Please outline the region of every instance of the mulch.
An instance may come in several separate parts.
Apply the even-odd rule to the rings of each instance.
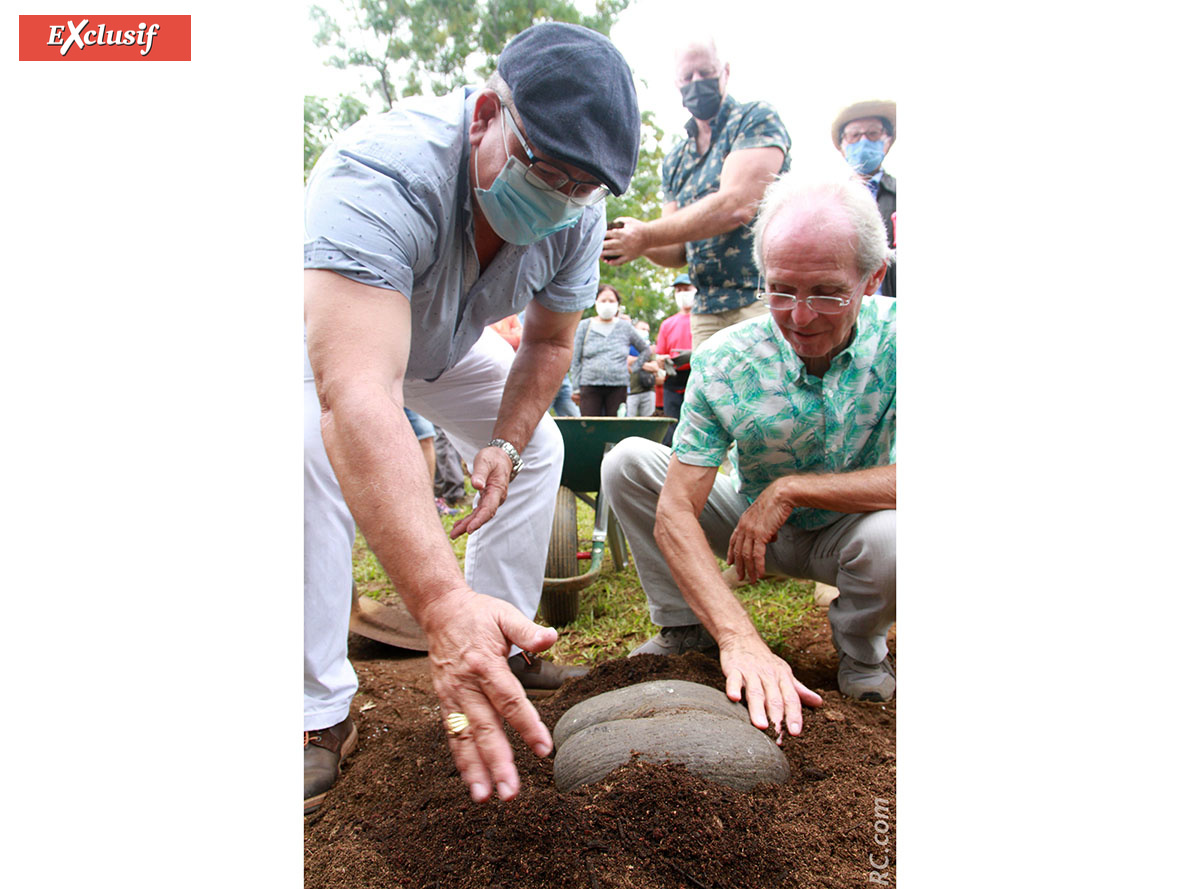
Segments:
[[[351,656],[361,683],[353,708],[361,739],[321,810],[305,819],[305,884],[326,889],[520,887],[524,889],[745,889],[749,887],[847,887],[867,884],[874,863],[887,884],[895,883],[895,706],[862,703],[843,698],[836,689],[836,661],[823,612],[816,612],[796,630],[782,650],[800,680],[823,695],[825,707],[806,711],[802,736],[784,740],[792,775],[788,783],[741,792],[695,777],[678,766],[632,761],[595,784],[561,794],[554,785],[552,759],[540,760],[510,733],[523,788],[515,801],[473,804],[452,763],[425,657],[352,636]],[[642,657],[604,662],[551,697],[534,702],[548,728],[573,704],[607,690],[654,679],[684,679],[724,689],[718,663],[694,653],[681,657]]]

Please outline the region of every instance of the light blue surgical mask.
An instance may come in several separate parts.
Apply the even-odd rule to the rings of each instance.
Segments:
[[[870,141],[864,137],[846,146],[845,153],[846,160],[859,175],[868,175],[874,173],[882,164],[885,154],[884,140],[876,141]]]
[[[572,201],[561,192],[541,190],[530,184],[525,177],[526,166],[509,154],[505,135],[506,163],[488,190],[475,187],[475,196],[490,226],[502,240],[518,245],[529,245],[574,224],[582,214],[584,207]],[[478,183],[478,153],[475,154],[476,179]]]

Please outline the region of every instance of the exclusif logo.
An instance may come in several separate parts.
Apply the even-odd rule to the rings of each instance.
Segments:
[[[90,16],[20,16],[19,61],[191,61],[191,15],[154,16],[150,15]]]

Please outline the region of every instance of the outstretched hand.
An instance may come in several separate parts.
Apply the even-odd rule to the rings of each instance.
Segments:
[[[460,596],[450,597],[428,613],[424,629],[429,639],[429,655],[434,689],[441,703],[444,725],[449,714],[464,714],[467,725],[461,732],[448,732],[452,758],[474,802],[485,802],[494,791],[502,801],[516,797],[521,784],[503,726],[506,721],[539,757],[548,755],[553,747],[552,738],[506,661],[512,644],[534,653],[546,650],[557,640],[556,630],[530,622],[514,606],[499,599],[468,591]]]
[[[470,479],[479,496],[472,511],[454,523],[449,532],[450,539],[455,539],[463,534],[476,531],[493,517],[506,498],[513,465],[507,454],[500,448],[493,446],[481,449],[476,456]]]
[[[773,728],[776,733],[776,743],[782,745],[784,731],[794,736],[799,735],[803,726],[802,703],[814,707],[823,705],[823,699],[797,680],[787,662],[772,653],[760,637],[754,639],[723,641],[720,651],[721,667],[726,676],[726,694],[732,700],[740,703],[744,695],[752,724],[759,729]]]

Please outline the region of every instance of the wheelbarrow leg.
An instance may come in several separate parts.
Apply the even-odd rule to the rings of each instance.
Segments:
[[[607,542],[616,571],[623,571],[626,559],[625,539],[616,517],[611,511],[606,497],[601,489],[597,494],[595,507],[597,539]],[[615,443],[608,441],[603,449],[606,456]]]
[[[617,572],[623,571],[626,563],[626,543],[624,535],[616,516],[610,510],[609,517],[609,530],[608,537],[612,559]]]

